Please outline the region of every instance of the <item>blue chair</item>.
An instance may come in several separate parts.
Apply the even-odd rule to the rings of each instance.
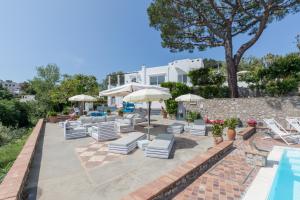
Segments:
[[[132,113],[134,111],[135,107],[136,106],[132,103],[127,102],[123,102],[123,112],[126,113]]]

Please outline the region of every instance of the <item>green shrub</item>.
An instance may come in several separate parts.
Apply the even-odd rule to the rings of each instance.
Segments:
[[[221,137],[223,135],[223,131],[224,127],[222,125],[218,124],[213,124],[212,129],[212,133],[213,137]]]
[[[18,101],[14,100],[0,100],[0,121],[4,126],[23,127],[30,125],[29,116],[29,109],[26,103],[22,103]]]
[[[57,112],[53,111],[49,111],[47,114],[48,117],[53,117],[57,116]]]
[[[187,114],[187,119],[186,117],[187,121],[188,121],[192,122],[198,119],[202,119],[202,118],[201,114],[197,112],[189,111]]]
[[[0,122],[0,146],[1,146],[8,143],[14,139],[16,139],[20,138],[28,132],[28,129],[26,128],[16,128],[3,126]]]
[[[172,82],[165,82],[161,84],[161,87],[169,88],[170,92],[173,98],[165,101],[166,107],[167,112],[172,115],[176,115],[177,113],[178,104],[175,100],[175,98],[181,95],[183,95],[191,92],[192,90],[190,87],[182,83]]]
[[[272,96],[277,96],[286,95],[294,91],[297,91],[298,87],[298,82],[296,78],[292,78],[291,77],[280,80],[274,81],[269,81],[266,85],[266,93]]]
[[[204,86],[199,86],[194,89],[194,93],[202,97],[207,99],[214,98],[229,98],[229,88],[226,86],[208,85]]]
[[[237,118],[228,118],[230,119],[226,119],[224,123],[224,126],[229,128],[230,129],[235,129],[239,122]]]

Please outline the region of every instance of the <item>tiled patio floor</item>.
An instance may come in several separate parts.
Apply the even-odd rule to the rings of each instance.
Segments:
[[[245,157],[245,150],[250,148],[254,145],[259,149],[266,151],[270,151],[274,145],[286,146],[287,145],[280,140],[275,140],[269,137],[264,131],[260,131],[247,141],[241,141],[239,140],[235,141],[235,149],[223,159],[196,180],[176,196],[174,199],[179,200],[236,200],[241,199],[252,182],[260,168],[256,166],[252,166],[247,163]],[[298,145],[291,145],[294,147],[300,147],[299,143]]]

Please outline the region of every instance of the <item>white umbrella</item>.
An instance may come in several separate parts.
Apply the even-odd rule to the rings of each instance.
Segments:
[[[123,100],[126,102],[132,102],[137,103],[144,102],[148,102],[148,129],[149,131],[150,122],[151,104],[152,101],[160,101],[169,99],[172,97],[170,93],[156,89],[142,89],[125,96]],[[150,137],[148,134],[148,138]]]
[[[68,100],[74,102],[82,102],[83,106],[84,104],[84,102],[93,102],[98,100],[94,97],[88,95],[80,94],[81,95],[77,95],[69,98]],[[80,111],[82,115],[82,110],[80,110]]]
[[[143,89],[155,89],[167,92],[169,92],[169,90],[170,89],[157,86],[152,85],[148,85],[132,82],[134,83],[130,83],[120,86],[110,89],[102,91],[98,94],[101,96],[116,96],[114,97],[121,96],[119,97],[125,96],[133,92]]]
[[[186,95],[182,95],[176,98],[175,101],[180,102],[195,102],[205,99],[202,97],[197,95],[191,94],[184,94]]]
[[[79,95],[78,95],[71,97],[68,99],[69,101],[82,102],[91,102],[96,101],[98,100],[94,97],[87,95],[81,94]]]

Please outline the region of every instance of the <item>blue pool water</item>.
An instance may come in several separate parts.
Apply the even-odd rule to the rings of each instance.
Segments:
[[[298,150],[284,150],[273,182],[272,187],[269,194],[269,200],[300,200],[300,151]]]

